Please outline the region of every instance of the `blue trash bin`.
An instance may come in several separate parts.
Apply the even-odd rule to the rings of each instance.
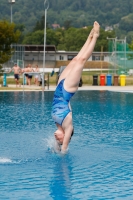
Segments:
[[[107,78],[106,83],[107,86],[111,86],[112,84],[112,76],[108,74],[106,77]]]

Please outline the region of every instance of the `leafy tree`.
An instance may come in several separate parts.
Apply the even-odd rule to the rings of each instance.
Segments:
[[[66,46],[65,50],[70,51],[79,51],[85,42],[85,41],[87,38],[89,31],[88,29],[80,29],[71,27],[71,28],[68,29],[65,34],[65,48]],[[90,27],[89,29],[91,29]]]
[[[23,24],[15,24],[15,28],[14,29],[15,31],[19,30],[20,32],[24,32],[25,28],[25,25]]]
[[[57,32],[51,29],[48,29],[47,31],[46,40],[46,44],[48,45],[52,45],[50,44],[57,46],[59,44],[60,36],[59,32]]]
[[[36,31],[31,33],[26,36],[23,41],[23,44],[34,44],[43,45],[44,43],[44,30],[38,30]],[[61,37],[57,37],[60,35],[58,31],[58,33],[55,31],[51,29],[47,29],[46,32],[46,44],[49,45],[56,45],[56,47],[59,43],[59,38]]]
[[[120,22],[120,29],[125,30],[126,30],[126,32],[132,31],[133,29],[133,14],[130,15],[122,18]]]
[[[33,28],[33,32],[39,30],[44,30],[45,17],[43,16],[42,16],[40,21],[37,21],[35,27]],[[48,22],[46,22],[46,26],[48,29],[49,25]]]
[[[120,21],[123,17],[128,16],[128,15],[133,13],[133,0],[128,0],[128,4],[126,0],[110,0],[112,1],[106,0],[71,0],[53,0],[49,1],[49,8],[47,13],[48,17],[49,24],[58,23],[62,26],[64,25],[64,21],[69,20],[69,16],[71,16],[72,23],[71,25],[78,28],[82,27],[84,21],[86,26],[88,26],[92,25],[93,21],[98,20],[103,28],[107,25],[112,25],[120,23]],[[16,24],[23,23],[24,21],[27,32],[28,32],[34,29],[33,28],[36,22],[40,19],[43,14],[44,16],[44,0],[34,1],[36,0],[25,0],[21,1],[19,0],[14,4],[13,9],[13,20]],[[5,0],[0,0],[0,19],[6,18],[6,19],[10,20],[10,7]],[[80,16],[82,15],[86,16],[85,17],[81,19]]]
[[[39,45],[44,44],[44,31],[42,30],[37,30],[37,31],[27,34],[27,37],[26,35],[23,41],[23,44],[38,44]]]
[[[82,47],[85,42],[92,27],[89,27],[85,29],[81,28],[80,29],[72,27],[65,31],[64,32],[64,37],[62,34],[62,41],[58,44],[57,49],[69,51],[79,51]],[[100,31],[100,35],[99,39],[98,39],[94,50],[97,51],[101,51],[101,46],[103,46],[103,49],[104,51],[108,51],[108,42],[107,37],[111,38],[113,37],[114,39],[115,35],[115,32],[113,31],[109,32],[105,32],[102,28]]]
[[[70,28],[66,30],[58,29],[55,30],[51,29],[47,29],[46,34],[46,44],[49,45],[55,45],[58,50],[75,51],[79,51],[82,47],[86,40],[92,28],[92,26],[90,26],[86,28],[78,28],[70,27]],[[100,31],[100,36],[97,42],[95,47],[95,51],[101,51],[101,46],[105,47],[104,48],[104,51],[108,51],[108,42],[107,37],[112,38],[116,37],[114,31],[109,32],[105,32],[102,28]],[[44,44],[44,31],[42,30],[38,30],[27,35],[23,41],[23,44]]]
[[[66,20],[64,23],[64,28],[67,29],[71,27],[71,25],[72,21],[70,20]]]
[[[101,51],[101,46],[103,46],[103,51],[108,51],[108,42],[107,38],[115,38],[116,36],[114,31],[104,31],[101,27],[100,31],[100,35],[98,39],[95,47],[95,51]]]
[[[0,65],[0,76],[1,76],[3,72],[2,65]]]
[[[0,63],[1,65],[6,62],[10,59],[14,51],[12,47],[11,48],[11,44],[16,43],[18,42],[20,35],[20,31],[15,31],[15,24],[11,23],[7,22],[9,21],[2,20],[1,22],[0,20]]]
[[[16,24],[14,30],[15,31],[20,31],[21,33],[21,35],[20,35],[18,43],[22,43],[23,40],[25,35],[24,36],[25,26],[24,24]]]
[[[127,46],[127,51],[129,51],[129,52],[127,55],[128,60],[133,60],[133,54],[131,53],[130,52],[133,51],[133,40],[130,45]]]
[[[131,32],[128,32],[127,37],[127,43],[131,44],[129,43],[131,42],[132,44],[133,40],[133,31],[129,31]],[[132,48],[132,50],[133,50],[133,49]]]

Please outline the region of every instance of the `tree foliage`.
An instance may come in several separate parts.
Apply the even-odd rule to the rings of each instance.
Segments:
[[[15,26],[14,31],[17,32],[15,31],[20,31],[21,33],[20,37],[19,38],[18,43],[21,44],[25,36],[25,32],[24,34],[25,30],[25,25],[23,24],[15,24]]]
[[[49,45],[55,45],[58,50],[75,51],[79,51],[82,47],[86,40],[92,28],[92,26],[88,26],[90,27],[83,28],[79,28],[71,27],[67,29],[62,29],[60,28],[55,30],[48,28],[46,31],[46,44]],[[36,30],[28,34],[25,37],[23,41],[23,44],[34,44],[43,45],[44,43],[44,30],[38,30],[37,30],[37,25],[35,30]],[[115,33],[114,31],[108,32],[106,32],[102,29],[101,28],[100,35],[95,47],[95,51],[99,51],[101,50],[101,46],[104,46],[104,51],[108,51],[108,42],[107,37],[115,37]],[[40,26],[38,26],[39,29],[40,29]]]
[[[92,25],[95,20],[99,21],[99,22],[103,28],[107,25],[112,25],[120,23],[121,19],[126,16],[128,16],[133,13],[133,2],[132,0],[128,0],[128,2],[124,0],[110,0],[112,1],[106,0],[70,0],[49,0],[49,8],[47,13],[48,17],[47,19],[49,23],[49,24],[58,23],[62,26],[63,26],[65,21],[71,21],[71,26],[75,27],[90,26]],[[13,21],[17,24],[25,24],[26,29],[30,31],[32,30],[35,24],[44,14],[44,0],[37,0],[39,1],[31,0],[17,0],[13,6]],[[10,5],[4,0],[0,0],[0,19],[5,19],[10,20]]]
[[[38,30],[44,30],[45,19],[44,15],[43,15],[40,20],[37,21],[34,28],[33,27],[33,32],[37,31]],[[48,21],[47,23],[46,21],[46,26],[49,27]]]
[[[127,36],[127,42],[131,43],[133,35],[132,36],[133,26],[133,0],[128,0],[128,2],[124,0],[110,0],[112,1],[106,0],[68,0],[62,1],[64,0],[49,0],[49,8],[47,12],[47,27],[51,27],[51,24],[58,23],[61,27],[65,27],[66,30],[72,27],[79,28],[86,26],[92,26],[94,21],[98,21],[103,29],[107,26],[111,26],[115,28],[114,29],[118,38],[122,38]],[[44,0],[37,0],[39,1],[31,0],[17,0],[15,4],[13,4],[13,21],[17,24],[24,24],[25,29],[23,33],[27,33],[31,32],[34,27],[34,31],[43,30],[44,26],[44,11]],[[4,0],[0,0],[0,19],[5,19],[10,20],[10,5]],[[59,43],[60,48],[63,44]],[[24,39],[21,37],[20,42]],[[116,25],[118,25],[116,29]]]
[[[15,24],[11,24],[8,22],[4,20],[2,21],[0,21],[0,64],[2,64],[8,61],[11,57],[14,51],[11,46],[11,44],[16,43],[18,42],[20,35],[20,31],[16,30],[15,32]]]

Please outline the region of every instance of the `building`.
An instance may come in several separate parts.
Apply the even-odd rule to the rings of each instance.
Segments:
[[[111,26],[106,26],[105,29],[105,31],[113,31],[113,27]]]
[[[23,67],[29,64],[30,63],[33,67],[37,64],[41,69],[43,67],[44,51],[44,46],[42,45],[16,45],[18,46],[14,46],[15,50],[15,53],[11,60],[8,64],[8,67],[10,67],[11,63],[15,63],[16,62],[20,65],[21,62],[19,61],[23,61]],[[61,66],[67,65],[78,53],[79,52],[73,51],[58,51],[54,45],[46,45],[45,50],[45,67],[48,68],[58,68]],[[109,53],[107,52],[93,52],[91,56],[85,65],[85,68],[100,68],[101,66],[101,62],[103,62],[103,67],[107,68],[108,67],[109,57]]]
[[[60,27],[60,25],[58,24],[53,24],[51,25],[53,29],[61,28]]]

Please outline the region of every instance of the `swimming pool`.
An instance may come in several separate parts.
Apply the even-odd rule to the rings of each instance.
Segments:
[[[0,95],[0,199],[22,199],[29,200],[33,199],[73,200],[83,199],[87,200],[128,199],[133,199],[133,110],[133,94],[129,93],[125,93],[101,91],[78,91],[73,98],[71,102],[73,114],[75,133],[69,146],[69,151],[67,155],[63,156],[51,152],[52,141],[52,136],[55,129],[55,126],[51,118],[51,105],[53,92],[24,92],[1,92]]]

